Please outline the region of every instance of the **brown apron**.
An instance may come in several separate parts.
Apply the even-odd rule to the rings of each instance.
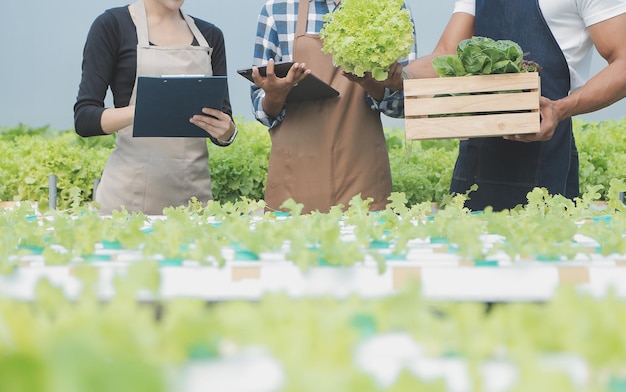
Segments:
[[[294,60],[303,63],[317,76],[340,92],[340,97],[289,105],[283,123],[270,130],[272,144],[270,156],[265,200],[269,209],[278,209],[286,199],[293,198],[296,202],[304,204],[304,214],[313,211],[328,212],[331,207],[340,204],[347,208],[351,199],[358,194],[363,198],[373,197],[371,210],[385,209],[392,185],[388,153],[379,111],[371,110],[367,104],[365,89],[344,77],[341,70],[333,66],[331,56],[322,52],[322,41],[318,35],[306,34],[309,1],[300,1],[294,46]]]
[[[128,211],[142,212],[149,215],[161,215],[165,207],[185,205],[194,196],[204,203],[212,199],[211,182],[208,164],[208,151],[206,139],[202,138],[133,138],[132,125],[119,131],[116,138],[116,146],[110,156],[104,169],[101,181],[97,189],[95,200],[100,204],[100,213],[108,214],[124,205]],[[193,74],[212,75],[211,56],[212,50],[190,16],[183,15],[199,46],[188,45],[179,47],[153,46],[149,44],[148,24],[143,0],[140,0],[130,6],[134,8],[138,41],[137,52],[137,76],[151,76]],[[132,106],[136,101],[136,82],[130,100]]]

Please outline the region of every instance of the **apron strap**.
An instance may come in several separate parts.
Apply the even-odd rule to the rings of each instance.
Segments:
[[[138,0],[134,3],[135,15],[135,19],[138,41],[138,46],[145,47],[149,46],[149,33],[147,21],[147,16],[144,1],[142,0]],[[209,45],[204,36],[203,36],[192,18],[181,10],[180,12],[194,36],[199,45],[199,46],[209,48]]]
[[[138,41],[138,45],[141,47],[145,47],[149,46],[149,38],[147,21],[147,17],[145,7],[143,0],[138,0],[133,4],[135,12],[135,21],[137,33]]]
[[[300,37],[305,37],[308,23],[308,10],[309,0],[300,0],[302,1],[297,1],[298,5],[298,15],[296,27],[296,31],[295,38],[293,43],[292,56],[293,61],[299,61],[296,59],[300,58],[297,56],[299,47],[298,42]]]
[[[298,5],[299,9],[298,12],[298,16],[296,28],[296,37],[304,36],[306,34],[306,30],[308,22],[308,16],[309,0],[298,1]]]
[[[185,13],[181,11],[182,14],[189,27],[197,41],[199,45],[199,46],[209,48],[209,45],[205,38],[201,33],[194,21],[190,16]]]

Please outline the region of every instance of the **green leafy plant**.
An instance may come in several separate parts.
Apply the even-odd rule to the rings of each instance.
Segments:
[[[533,62],[523,60],[524,54],[521,47],[516,42],[508,40],[495,40],[485,37],[475,36],[471,38],[463,40],[458,44],[456,54],[439,56],[433,59],[432,63],[438,75],[442,77],[456,76],[530,72],[539,70],[539,65]]]
[[[57,178],[57,209],[61,211],[78,211],[89,206],[93,200],[94,179],[99,178],[113,146],[114,139],[107,136],[101,138],[80,138],[72,131],[56,131],[46,128],[31,129],[23,125],[0,132],[0,201],[26,201],[35,203],[40,212],[48,211],[48,179],[53,173]],[[440,203],[448,193],[459,140],[405,141],[403,128],[385,129],[392,175],[393,191],[406,194],[407,206],[428,202]],[[259,123],[237,121],[241,134],[232,146],[225,148],[209,145],[213,194],[219,208],[208,213],[219,213],[231,202],[233,207],[241,200],[263,200],[271,144],[267,129]],[[626,179],[626,140],[623,136],[626,121],[589,122],[574,118],[574,129],[580,160],[580,190],[585,193],[589,187],[601,185],[599,200],[608,200],[611,179]]]
[[[234,202],[243,197],[259,200],[263,198],[265,186],[270,148],[270,139],[267,128],[256,122],[243,122],[239,120],[237,124],[239,131],[239,135],[234,143],[228,147],[218,147],[209,143],[209,164],[212,180],[212,188],[214,199],[224,202]]]
[[[406,141],[404,145],[389,149],[389,155],[392,177],[393,191],[406,194],[407,205],[413,205],[425,202],[441,202],[444,196],[449,193],[449,188],[452,177],[452,171],[457,154],[458,139],[452,144],[446,142],[438,143],[419,141]]]
[[[332,54],[334,64],[342,68],[347,72],[361,77],[369,71],[376,80],[385,80],[391,65],[410,53],[413,42],[413,34],[414,28],[409,11],[404,7],[404,0],[385,0],[381,1],[361,0],[343,0],[335,11],[326,15],[324,26],[320,32],[320,36],[323,40],[323,52]]]
[[[579,390],[611,390],[625,373],[626,339],[622,329],[626,322],[626,302],[610,291],[601,298],[561,285],[546,303],[511,303],[494,305],[488,313],[481,303],[430,300],[421,296],[417,286],[406,288],[396,294],[374,298],[320,296],[294,297],[289,294],[269,293],[254,301],[213,301],[209,307],[204,300],[189,298],[159,298],[161,272],[156,256],[189,257],[203,262],[202,257],[213,256],[235,239],[258,252],[284,250],[285,260],[303,268],[320,266],[350,267],[375,254],[375,249],[363,249],[373,239],[384,240],[406,250],[407,240],[441,236],[458,247],[458,254],[465,258],[480,258],[489,255],[482,249],[480,235],[488,233],[506,237],[502,249],[514,260],[523,255],[561,256],[569,259],[584,251],[570,239],[580,233],[599,241],[606,256],[626,253],[624,205],[617,196],[626,189],[623,179],[614,179],[606,193],[610,197],[601,216],[595,209],[602,186],[592,186],[575,201],[552,195],[540,187],[528,194],[528,205],[511,210],[474,214],[463,206],[469,194],[450,197],[438,212],[430,211],[430,202],[408,206],[406,195],[394,192],[385,211],[369,212],[369,199],[352,198],[347,212],[335,207],[328,213],[301,214],[301,206],[292,199],[283,205],[290,215],[279,218],[273,213],[258,213],[263,204],[248,200],[203,206],[194,201],[185,207],[166,209],[164,218],[146,221],[144,216],[120,211],[103,218],[92,211],[73,208],[39,215],[27,204],[0,211],[0,238],[5,238],[11,252],[0,249],[1,261],[21,269],[19,243],[64,247],[69,257],[91,252],[97,241],[136,237],[136,248],[145,250],[138,260],[118,259],[113,285],[116,294],[104,301],[97,295],[103,270],[68,257],[42,255],[47,265],[63,264],[84,287],[75,298],[67,298],[64,289],[43,278],[34,289],[34,302],[0,296],[0,390],[17,392],[177,390],[169,381],[178,377],[178,370],[202,356],[205,361],[218,361],[248,346],[263,347],[281,364],[286,376],[281,390],[342,392],[355,390],[369,392],[412,390],[425,384],[409,371],[398,374],[396,381],[384,388],[354,363],[361,344],[384,334],[406,334],[423,348],[423,359],[457,358],[466,365],[475,391],[485,383],[483,369],[486,362],[510,364],[520,370],[512,390],[541,390],[547,383],[555,390],[567,390],[570,383],[564,370],[543,367],[543,356],[566,354],[584,360],[589,376]],[[150,292],[154,301],[138,301],[138,294]],[[422,386],[441,391],[442,383]],[[153,230],[145,234],[140,229],[145,222]]]

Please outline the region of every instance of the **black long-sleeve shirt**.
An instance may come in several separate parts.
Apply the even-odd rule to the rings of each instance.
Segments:
[[[83,51],[82,76],[74,109],[74,123],[76,132],[83,137],[104,135],[101,125],[101,116],[105,109],[104,102],[108,88],[112,91],[114,107],[125,107],[129,104],[137,73],[137,48],[138,40],[135,26],[127,6],[109,9],[96,18],[89,31]],[[213,49],[211,60],[214,76],[225,76],[227,72],[225,48],[223,33],[218,27],[201,19],[193,18],[199,30]],[[221,111],[233,116],[228,91]],[[199,45],[194,37],[193,45]]]

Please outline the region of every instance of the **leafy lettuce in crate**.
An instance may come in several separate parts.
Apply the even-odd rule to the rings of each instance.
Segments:
[[[508,40],[500,40],[496,41],[489,38],[477,36],[461,41],[457,47],[457,55],[445,55],[434,58],[432,63],[438,75],[442,77],[454,76],[500,74],[505,73],[534,72],[539,70],[539,66],[535,62],[523,60],[524,54],[521,47],[516,42]]]
[[[404,0],[342,0],[337,9],[324,17],[325,23],[319,35],[323,40],[323,52],[332,55],[334,65],[342,68],[347,72],[360,77],[364,76],[365,72],[370,72],[376,80],[383,80],[387,78],[389,69],[396,61],[409,55],[413,44],[413,25],[409,11],[404,6]]]

